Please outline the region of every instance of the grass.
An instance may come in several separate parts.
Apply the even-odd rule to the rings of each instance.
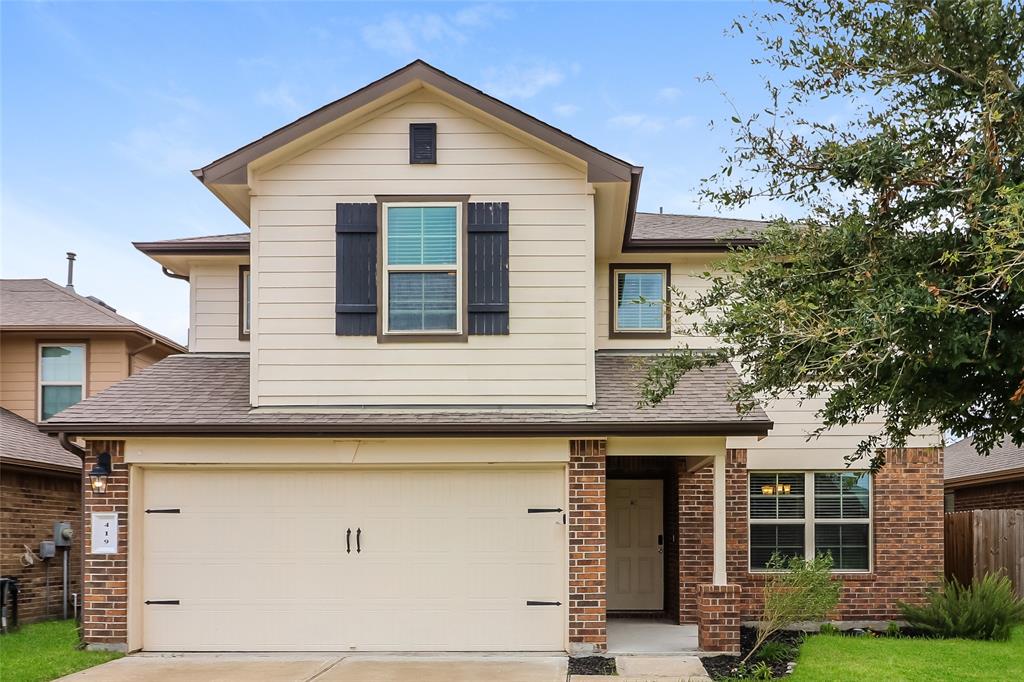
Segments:
[[[888,682],[932,682],[936,680],[955,680],[965,682],[1024,680],[1024,627],[1017,627],[1008,642],[908,638],[900,639],[820,635],[810,637],[801,648],[795,671],[788,681],[793,682],[862,682],[868,680],[884,680]]]
[[[0,679],[4,682],[44,682],[121,657],[121,653],[80,650],[76,622],[72,620],[42,622],[23,626],[16,632],[0,636]]]

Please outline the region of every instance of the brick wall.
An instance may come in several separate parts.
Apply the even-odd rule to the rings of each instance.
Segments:
[[[108,480],[106,493],[94,493],[89,486],[85,487],[86,530],[84,534],[85,550],[85,591],[82,616],[82,633],[84,642],[91,648],[102,649],[127,650],[128,497],[128,467],[124,462],[124,441],[88,441],[86,450],[85,471],[91,470],[99,453],[108,452],[111,456],[113,472]],[[90,515],[94,512],[118,512],[118,553],[111,555],[91,554]]]
[[[701,584],[698,589],[697,613],[698,617],[698,645],[701,650],[719,652],[739,655],[741,648],[740,636],[742,587],[735,585],[723,585]]]
[[[0,472],[0,570],[3,576],[17,578],[19,587],[19,622],[24,623],[51,618],[60,618],[62,614],[63,552],[69,550],[69,593],[81,593],[81,479],[77,475],[22,469],[5,464]],[[68,521],[76,535],[70,550],[58,548],[56,556],[46,562],[37,562],[26,568],[21,561],[26,544],[38,555],[40,540],[53,540],[53,523]],[[49,572],[49,606],[46,597],[46,579]]]
[[[850,620],[886,620],[900,617],[896,601],[919,601],[927,588],[938,586],[943,570],[943,494],[941,449],[923,448],[887,452],[887,462],[874,481],[874,570],[871,574],[843,573],[844,590],[836,618]],[[697,596],[701,584],[710,581],[712,563],[711,542],[712,469],[710,465],[693,474],[680,473],[681,622],[694,622],[699,610]],[[748,567],[747,454],[745,450],[728,450],[727,455],[727,561],[728,583],[740,586],[741,617],[748,621],[758,616],[763,580],[756,574],[751,574]]]
[[[606,616],[606,577],[607,567],[606,544],[606,440],[574,440],[570,442],[568,530],[569,534],[569,639],[571,653],[603,652],[607,645]]]
[[[1024,509],[1024,479],[1020,480],[959,488],[954,491],[954,511],[968,511],[978,509]]]
[[[700,584],[711,582],[713,575],[713,468],[709,465],[691,473],[686,470],[686,459],[680,459],[677,464],[678,476],[679,590],[679,623],[684,624],[697,624],[698,588]]]

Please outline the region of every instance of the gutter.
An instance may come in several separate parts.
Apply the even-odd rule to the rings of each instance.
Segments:
[[[171,271],[165,266],[162,266],[162,271],[164,275],[171,278],[180,280],[190,282],[190,277],[188,276],[178,274]]]
[[[85,454],[85,450],[80,446],[70,441],[68,434],[64,431],[59,431],[57,434],[59,443],[64,450],[80,458],[84,465]]]
[[[373,425],[357,424],[334,424],[322,425],[306,423],[230,424],[122,424],[102,423],[51,425],[39,425],[44,432],[60,432],[64,429],[74,428],[76,434],[167,436],[194,435],[232,437],[270,436],[293,437],[330,437],[340,435],[351,437],[415,437],[427,435],[468,436],[480,435],[495,437],[602,435],[606,437],[652,435],[673,436],[766,436],[774,424],[770,421],[754,421],[736,424],[709,422],[682,423],[676,422],[655,423],[639,421],[579,424],[563,423],[517,424],[455,424],[451,423],[423,424],[382,423]]]

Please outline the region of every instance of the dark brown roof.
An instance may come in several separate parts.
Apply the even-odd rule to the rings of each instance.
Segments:
[[[188,354],[170,357],[58,414],[43,426],[45,430],[115,435],[125,433],[291,433],[297,435],[353,434],[410,435],[433,433],[457,435],[480,433],[509,435],[599,433],[607,436],[626,433],[660,435],[765,435],[772,425],[762,410],[740,417],[725,395],[739,378],[728,364],[688,374],[682,378],[675,393],[656,408],[637,410],[637,380],[642,376],[642,355],[599,354],[596,360],[597,408],[512,408],[348,409],[314,412],[250,410],[249,403],[249,356]]]
[[[714,216],[706,216],[636,212],[631,233],[623,246],[627,249],[646,249],[661,247],[667,250],[679,248],[694,250],[724,250],[730,247],[756,245],[759,235],[770,224],[766,221],[726,218]]]
[[[56,438],[42,433],[34,423],[4,408],[0,408],[0,461],[40,468],[67,471],[81,471],[82,463],[80,459],[63,449]]]
[[[1017,473],[1024,479],[1024,446],[1016,446],[1009,437],[995,448],[987,457],[978,454],[971,438],[966,438],[945,448],[944,465],[944,476],[947,483],[953,483],[959,481],[983,480],[987,478],[999,478]]]
[[[27,330],[46,329],[56,331],[61,330],[120,330],[138,333],[156,339],[173,350],[183,353],[186,349],[175,342],[142,326],[98,303],[45,279],[0,279],[0,328],[7,330]]]
[[[134,247],[146,254],[172,253],[177,254],[202,253],[237,253],[248,254],[249,248],[250,236],[248,232],[182,238],[148,242],[133,242]]]

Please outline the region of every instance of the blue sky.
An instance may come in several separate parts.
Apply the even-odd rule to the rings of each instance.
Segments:
[[[696,205],[698,179],[713,171],[730,136],[727,127],[708,128],[708,121],[729,118],[730,108],[716,86],[696,81],[710,72],[743,112],[763,107],[762,75],[748,63],[757,52],[753,39],[723,35],[733,18],[751,9],[752,3],[568,3],[564,4],[370,3],[81,3],[3,2],[2,7],[2,177],[0,268],[4,277],[46,277],[63,284],[66,251],[77,251],[76,289],[103,298],[131,318],[184,342],[187,331],[187,285],[164,277],[157,265],[131,247],[131,241],[242,231],[246,228],[188,172],[419,57],[480,88],[609,152],[645,167],[640,210],[711,213],[714,208]],[[763,206],[734,214],[759,218]]]

